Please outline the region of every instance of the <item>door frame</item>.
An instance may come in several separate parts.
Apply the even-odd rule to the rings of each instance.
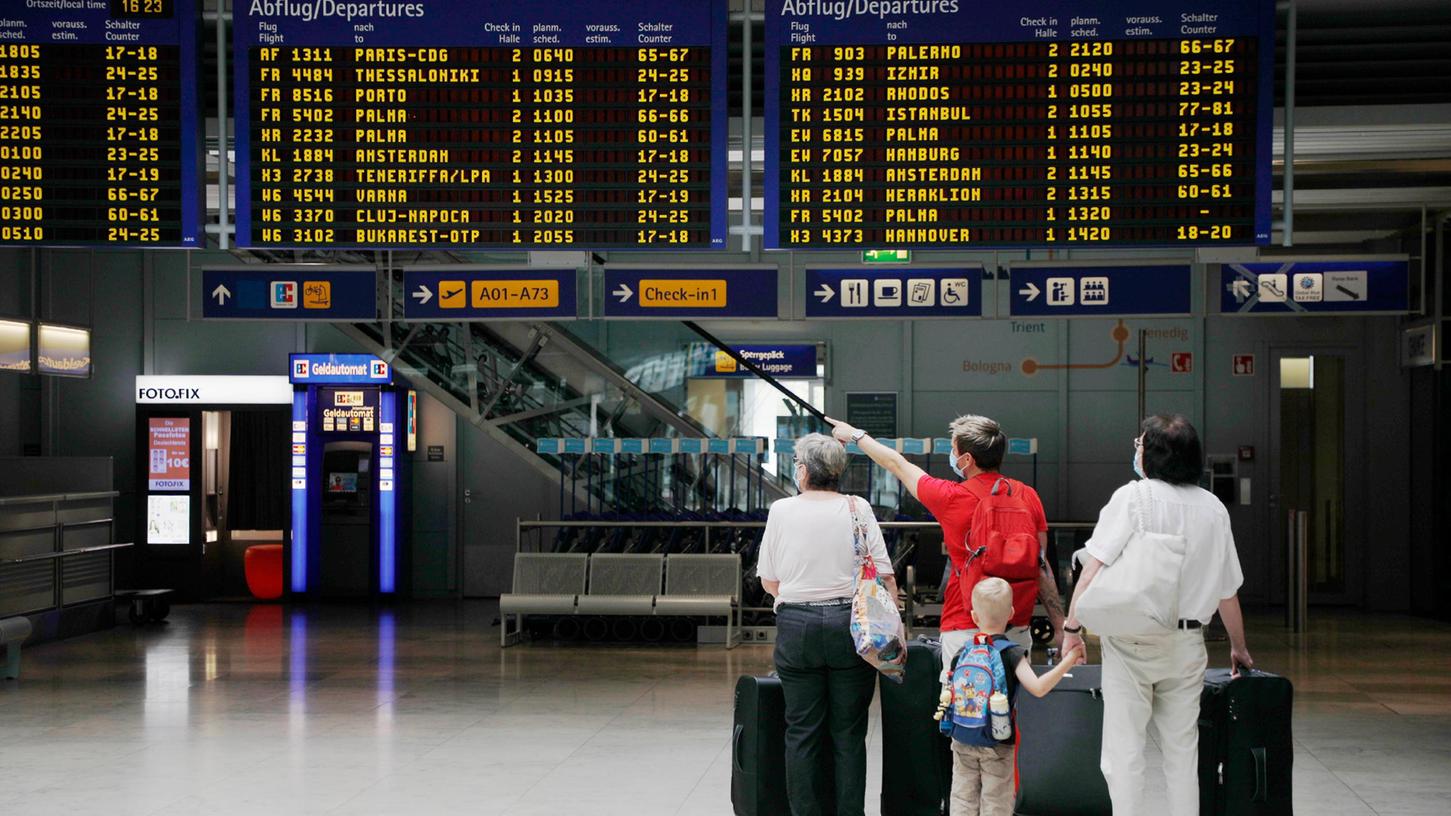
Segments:
[[[1368,553],[1365,502],[1368,490],[1364,478],[1351,478],[1350,464],[1367,462],[1368,441],[1366,437],[1366,390],[1363,349],[1352,344],[1270,344],[1268,351],[1269,373],[1267,379],[1267,426],[1269,445],[1270,500],[1267,505],[1263,528],[1270,535],[1271,583],[1269,597],[1285,602],[1288,552],[1285,512],[1281,490],[1281,391],[1280,362],[1283,358],[1334,356],[1344,358],[1344,459],[1345,463],[1343,525],[1346,581],[1342,593],[1310,592],[1309,601],[1313,605],[1363,607],[1365,603],[1365,566]]]

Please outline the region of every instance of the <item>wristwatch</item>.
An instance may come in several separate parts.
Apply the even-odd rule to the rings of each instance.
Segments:
[[[868,434],[863,430],[857,430],[850,438],[852,443],[857,443]]]

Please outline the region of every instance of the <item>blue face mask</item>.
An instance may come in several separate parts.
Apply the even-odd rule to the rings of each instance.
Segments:
[[[960,468],[958,462],[961,456],[956,454],[952,454],[949,460],[951,468],[958,478],[963,479],[967,478],[964,470]]]
[[[1141,448],[1136,448],[1132,463],[1134,472],[1140,479],[1148,479],[1143,467],[1143,454]]]

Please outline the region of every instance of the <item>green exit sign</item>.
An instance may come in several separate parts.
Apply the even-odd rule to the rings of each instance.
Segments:
[[[887,250],[863,250],[862,255],[862,263],[893,264],[911,263],[911,251],[902,249],[889,249]]]

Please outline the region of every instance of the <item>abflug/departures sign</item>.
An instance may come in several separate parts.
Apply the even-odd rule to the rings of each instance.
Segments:
[[[383,247],[472,246],[526,248],[719,248],[726,243],[727,5],[719,0],[654,0],[606,5],[564,1],[432,0],[351,3],[334,0],[251,0],[234,25],[239,176],[238,242],[249,247]]]
[[[1036,0],[997,7],[946,0],[785,0],[767,16],[765,242],[775,248],[961,247],[1261,244],[1269,240],[1274,8],[1270,0],[1164,0],[1148,15],[1135,0],[1103,0],[1087,8],[1070,0]]]

